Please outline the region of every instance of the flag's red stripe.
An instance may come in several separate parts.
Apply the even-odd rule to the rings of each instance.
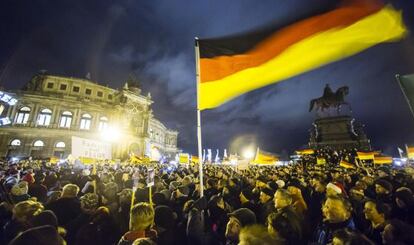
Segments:
[[[256,45],[253,49],[244,54],[239,54],[231,56],[219,56],[211,58],[204,58],[200,59],[201,77],[201,82],[210,82],[218,80],[230,75],[248,68],[258,66],[270,60],[281,53],[290,46],[304,39],[321,32],[335,28],[342,28],[350,25],[367,16],[380,10],[383,5],[371,0],[345,1],[352,2],[327,13],[309,18],[289,26],[273,34]],[[307,58],[304,56],[297,59]]]

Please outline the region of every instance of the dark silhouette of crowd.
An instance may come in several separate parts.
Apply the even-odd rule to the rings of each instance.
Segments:
[[[0,219],[0,244],[109,244],[157,244],[161,245],[184,244],[265,244],[414,244],[414,183],[413,179],[414,169],[408,164],[402,167],[365,165],[365,168],[345,169],[333,163],[318,165],[303,158],[299,163],[282,166],[251,166],[247,169],[237,170],[237,166],[205,165],[203,170],[204,194],[201,198],[198,166],[158,164],[148,165],[116,164],[102,164],[75,166],[66,163],[52,164],[42,161],[1,162]],[[148,177],[148,169],[153,169],[155,175],[153,179]],[[324,151],[316,154],[331,154]],[[148,188],[150,181],[153,186]]]

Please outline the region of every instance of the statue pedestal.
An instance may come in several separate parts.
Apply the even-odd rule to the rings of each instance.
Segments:
[[[363,130],[363,125],[355,122],[355,120],[350,116],[337,116],[335,117],[329,117],[316,119],[313,124],[313,128],[309,131],[311,135],[309,145],[311,148],[316,149],[328,146],[334,149],[353,148],[360,150],[371,150],[370,142]]]

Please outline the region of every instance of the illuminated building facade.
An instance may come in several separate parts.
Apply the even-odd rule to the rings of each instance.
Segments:
[[[166,128],[161,122],[154,118],[151,108],[152,101],[150,94],[143,96],[136,82],[130,80],[119,90],[100,85],[88,79],[83,79],[40,74],[33,77],[22,90],[14,91],[7,91],[19,101],[14,105],[6,106],[1,116],[10,118],[11,124],[0,128],[0,157],[26,157],[45,158],[53,156],[65,159],[72,151],[72,136],[98,141],[110,141],[113,159],[126,159],[132,153],[138,156],[149,156],[155,152],[160,155],[173,158],[178,151],[177,146],[178,132]],[[116,129],[117,137],[111,134]]]

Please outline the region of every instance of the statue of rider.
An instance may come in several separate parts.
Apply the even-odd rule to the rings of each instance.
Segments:
[[[329,85],[330,84],[326,84],[325,89],[324,87],[323,98],[329,98],[334,94],[332,90]]]

